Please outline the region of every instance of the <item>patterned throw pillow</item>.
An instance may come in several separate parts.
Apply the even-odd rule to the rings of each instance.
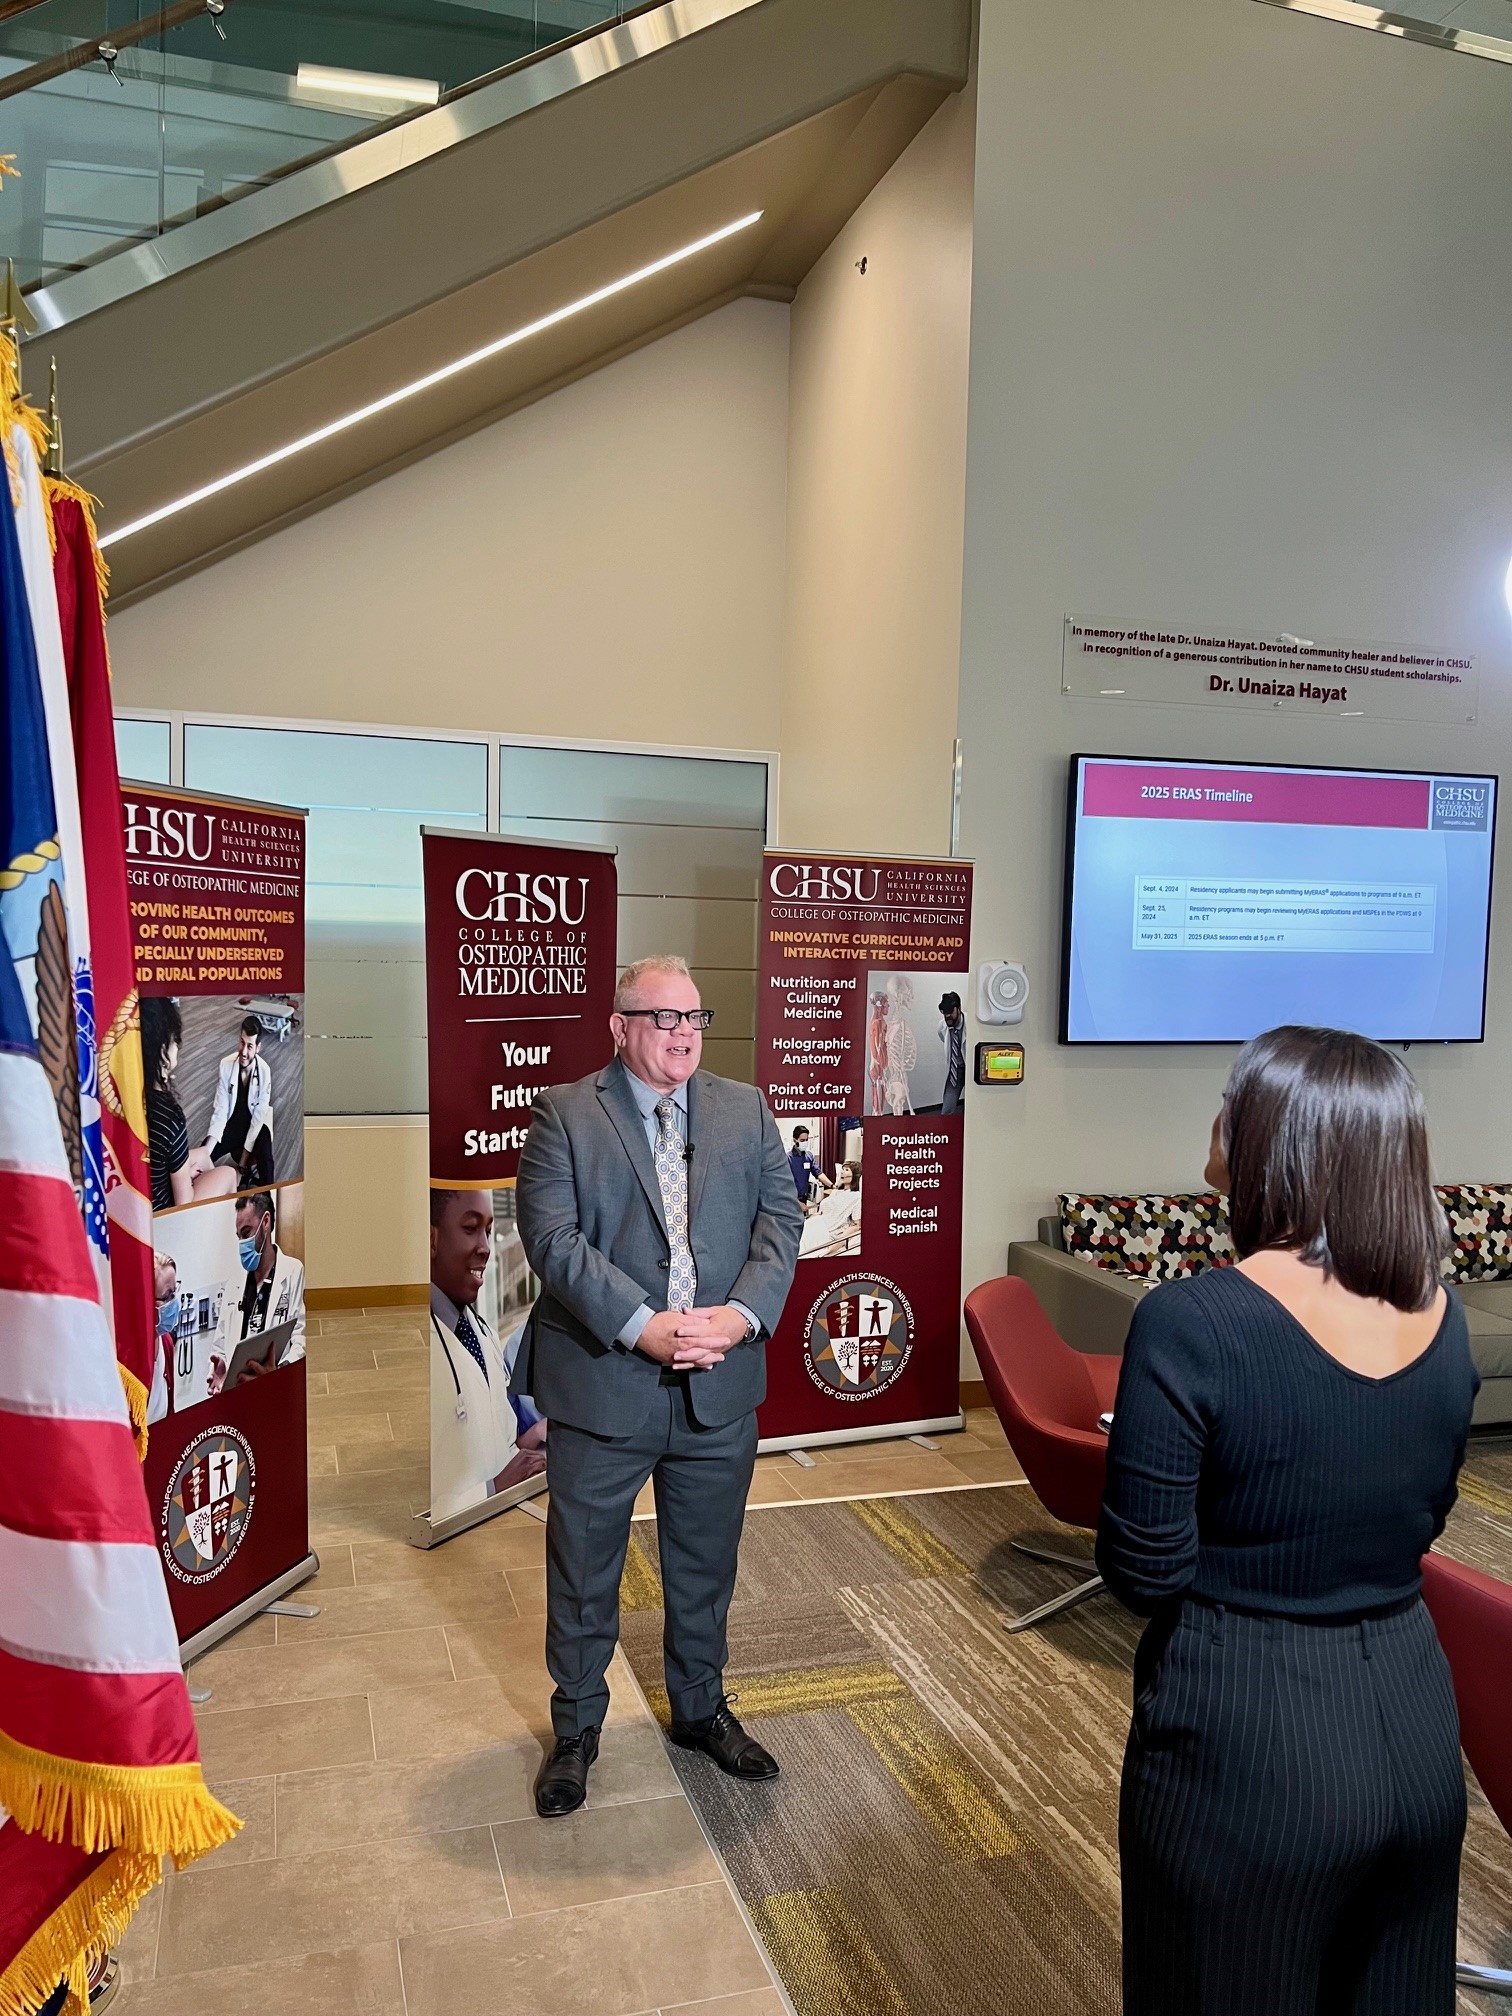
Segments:
[[[1437,1194],[1444,1207],[1453,1245],[1444,1265],[1445,1278],[1462,1283],[1493,1280],[1512,1274],[1512,1185],[1449,1184],[1437,1186]]]
[[[1059,1200],[1065,1250],[1099,1266],[1156,1282],[1182,1278],[1234,1261],[1225,1201],[1217,1192],[1176,1195],[1151,1194],[1128,1196],[1061,1194]]]

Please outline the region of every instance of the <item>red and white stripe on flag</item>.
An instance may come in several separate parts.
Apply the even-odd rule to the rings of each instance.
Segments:
[[[0,1810],[0,2016],[29,2016],[65,1978],[81,1993],[87,1965],[119,1937],[141,1897],[158,1881],[165,1853],[180,1867],[232,1837],[241,1825],[205,1787],[176,1636],[128,1411],[75,1197],[52,1095],[36,1055],[15,1041],[0,1044]]]

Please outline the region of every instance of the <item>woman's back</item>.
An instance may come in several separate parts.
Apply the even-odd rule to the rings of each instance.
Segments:
[[[1098,1551],[1099,1564],[1114,1593],[1139,1613],[1183,1592],[1229,1607],[1304,1618],[1358,1615],[1406,1601],[1420,1588],[1420,1561],[1452,1507],[1476,1384],[1462,1306],[1450,1291],[1429,1341],[1397,1369],[1374,1377],[1353,1367],[1359,1362],[1391,1362],[1415,1341],[1409,1326],[1372,1354],[1370,1324],[1331,1342],[1349,1352],[1351,1364],[1332,1354],[1271,1292],[1238,1266],[1163,1287],[1141,1304],[1131,1328],[1110,1443],[1108,1491]]]
[[[1253,1039],[1234,1062],[1210,1146],[1207,1180],[1227,1194],[1237,1265],[1160,1289],[1137,1309],[1120,1377],[1096,1556],[1112,1592],[1153,1619],[1140,1639],[1119,1812],[1126,2016],[1452,2016],[1458,1876],[1466,1809],[1452,1682],[1420,1595],[1421,1559],[1452,1507],[1476,1386],[1462,1306],[1439,1282],[1446,1227],[1434,1194],[1422,1098],[1400,1058],[1351,1032],[1286,1027]]]

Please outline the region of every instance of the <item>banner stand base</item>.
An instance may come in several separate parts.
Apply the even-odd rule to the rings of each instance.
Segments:
[[[542,1472],[496,1495],[438,1521],[433,1521],[429,1511],[413,1514],[408,1535],[409,1544],[420,1549],[429,1549],[541,1494],[547,1489],[547,1476]]]
[[[923,1434],[959,1430],[965,1427],[965,1414],[958,1409],[954,1414],[913,1421],[893,1422],[842,1430],[821,1431],[798,1435],[760,1439],[757,1446],[758,1455],[802,1450],[845,1443],[882,1440],[913,1439]]]
[[[319,1557],[312,1550],[302,1560],[213,1622],[183,1641],[179,1646],[181,1664],[187,1668],[191,1663],[314,1575],[319,1569]]]

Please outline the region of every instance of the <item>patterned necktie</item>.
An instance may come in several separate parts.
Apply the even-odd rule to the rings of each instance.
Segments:
[[[481,1344],[466,1309],[462,1307],[459,1311],[454,1334],[476,1363],[488,1384],[488,1370]]]
[[[668,1309],[683,1312],[693,1308],[698,1280],[688,1236],[688,1165],[676,1122],[676,1106],[671,1098],[658,1099],[655,1109],[658,1128],[654,1157],[670,1245]]]

